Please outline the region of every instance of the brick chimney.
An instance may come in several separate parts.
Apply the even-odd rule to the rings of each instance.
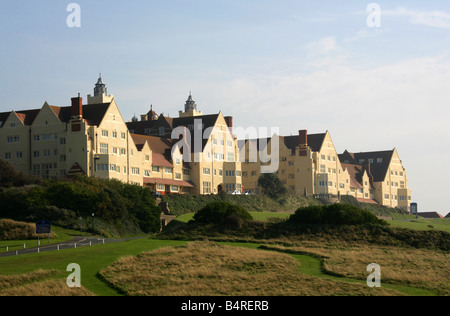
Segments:
[[[226,119],[225,120],[229,128],[231,134],[232,132],[233,134],[233,117],[229,116],[228,116],[224,118]]]
[[[82,99],[80,96],[80,94],[77,95],[79,96],[71,99],[72,103],[71,110],[72,108],[72,118],[79,119],[80,119],[83,117],[82,108]]]
[[[368,176],[372,183],[373,181],[373,177],[371,173],[371,163],[369,161],[362,163],[363,169],[364,170],[367,172]]]
[[[299,155],[301,156],[305,156],[307,155],[308,141],[308,134],[307,130],[300,130],[299,133]]]

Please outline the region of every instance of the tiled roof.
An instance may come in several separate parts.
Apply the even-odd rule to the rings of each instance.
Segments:
[[[85,119],[88,125],[94,126],[99,126],[111,103],[104,103],[102,104],[95,104],[83,105],[83,119]],[[41,110],[42,109],[33,109],[31,110],[19,111],[15,111],[15,112],[19,118],[24,124],[29,126],[32,125],[35,119]],[[71,110],[72,110],[70,106],[63,107],[55,106],[49,106],[62,123],[67,123],[70,121],[72,113]],[[11,112],[0,113],[0,121],[5,122]]]
[[[365,163],[369,162],[369,158],[373,161],[370,165],[370,172],[373,177],[373,181],[377,182],[381,182],[385,180],[392,157],[394,150],[383,151],[367,152],[355,153],[351,153],[346,150],[343,154],[338,155],[341,163],[353,164],[357,164],[361,165],[362,160]]]
[[[156,178],[152,178],[144,177],[144,179],[143,179],[145,184],[157,184],[155,183],[166,185],[175,185],[183,187],[195,187],[195,186],[191,181],[187,181],[170,179]]]
[[[39,114],[40,110],[27,110],[23,111],[16,111],[16,113],[17,115],[24,125],[32,125],[32,124],[37,116]]]
[[[321,148],[326,135],[326,133],[322,133],[320,134],[312,134],[308,135],[308,145],[312,151],[318,152]],[[284,142],[287,148],[293,150],[298,147],[300,142],[299,140],[299,136],[280,136],[280,142]],[[250,139],[245,141],[250,141],[250,143],[255,144],[258,150],[264,149],[271,139],[272,138],[261,138],[257,139]],[[262,140],[265,140],[265,144],[262,144]]]
[[[342,165],[344,171],[347,170],[349,174],[350,178],[350,187],[360,189],[363,189],[362,178],[364,174],[364,170],[362,166],[353,164],[346,164],[342,163],[341,165]]]
[[[443,218],[443,216],[437,212],[420,212],[418,213],[417,214],[417,215],[425,218]]]

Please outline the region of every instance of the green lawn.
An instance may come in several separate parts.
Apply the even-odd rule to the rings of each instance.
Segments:
[[[254,220],[267,221],[271,218],[275,218],[282,219],[284,220],[289,218],[291,214],[290,213],[274,212],[249,212],[252,216]],[[189,213],[178,216],[177,219],[178,221],[187,223],[188,222],[193,219],[193,217],[195,213]]]
[[[97,278],[97,273],[102,269],[110,265],[121,257],[127,256],[136,255],[144,251],[150,251],[162,247],[180,245],[185,242],[164,240],[164,241],[142,238],[123,242],[97,245],[90,247],[86,247],[41,253],[0,258],[0,275],[11,275],[27,273],[42,269],[48,270],[53,269],[60,271],[61,278],[65,278],[71,273],[66,271],[68,265],[72,263],[76,263],[80,265],[81,271],[81,282],[83,286],[95,294],[102,296],[112,296],[119,295],[119,293]]]
[[[413,219],[408,221],[400,220],[396,220],[388,221],[391,225],[391,226],[395,227],[406,228],[416,230],[439,230],[443,231],[450,232],[450,218],[434,219],[426,219],[420,218],[418,219]]]
[[[35,254],[8,257],[4,258],[0,258],[0,275],[12,275],[28,273],[41,269],[49,270],[54,269],[60,272],[58,278],[65,278],[71,273],[66,271],[67,266],[72,263],[76,263],[80,265],[81,269],[81,282],[84,287],[99,296],[116,296],[121,295],[97,277],[97,273],[102,269],[112,264],[122,257],[137,255],[145,251],[151,251],[163,247],[168,247],[186,244],[185,241],[156,240],[148,238],[141,238],[124,242],[96,245],[91,247],[87,247]],[[321,268],[321,260],[308,255],[298,254],[291,254],[293,257],[301,262],[301,267],[299,272],[313,277],[326,278],[344,282],[354,282],[363,283],[366,281],[348,278],[332,276],[325,274]],[[386,287],[396,289],[410,295],[433,295],[430,291],[409,287],[405,285],[382,284]],[[243,243],[224,243],[232,246],[236,246],[254,248],[258,248],[259,244]]]

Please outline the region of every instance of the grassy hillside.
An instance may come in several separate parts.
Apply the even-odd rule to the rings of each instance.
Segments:
[[[263,195],[168,195],[162,197],[162,202],[169,202],[169,208],[174,215],[180,215],[188,213],[194,213],[202,208],[209,203],[218,200],[222,200],[239,205],[251,212],[264,212],[287,211],[294,211],[300,207],[311,205],[320,205],[320,202],[312,198],[300,196],[287,195],[276,199],[272,199]]]

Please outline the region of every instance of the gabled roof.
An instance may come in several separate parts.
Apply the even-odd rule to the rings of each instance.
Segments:
[[[317,152],[319,152],[323,144],[326,134],[327,133],[321,133],[319,134],[308,134],[307,137],[308,146],[310,147],[312,151]],[[299,136],[297,135],[295,136],[288,136],[282,137],[287,148],[292,149],[290,150],[294,149],[299,146],[300,140]]]
[[[85,119],[88,125],[94,126],[99,126],[105,115],[111,103],[105,103],[101,104],[95,104],[83,105],[83,119]],[[31,110],[19,111],[15,111],[15,112],[24,125],[31,126],[39,113],[40,113],[41,109],[33,109]],[[72,110],[71,106],[60,107],[58,106],[50,106],[51,109],[59,119],[63,123],[67,123],[71,120]],[[4,122],[9,116],[12,112],[4,112],[0,114],[0,121]]]
[[[4,124],[8,118],[11,113],[12,112],[2,112],[4,113],[0,113],[0,127],[3,127]]]
[[[363,166],[354,164],[349,164],[341,163],[343,170],[348,172],[350,177],[350,187],[360,189],[364,188],[363,187],[363,176],[366,171]],[[368,174],[369,178],[370,180],[370,174]],[[370,185],[372,185],[371,182]]]
[[[417,215],[425,218],[445,218],[442,215],[437,212],[420,212],[418,213],[417,214]]]
[[[343,154],[338,155],[341,163],[348,164],[356,164],[360,165],[364,162],[365,163],[369,162],[369,159],[373,161],[370,165],[370,172],[373,177],[373,182],[383,182],[387,174],[394,150],[381,151],[367,152],[355,153],[351,153],[346,150]]]
[[[152,151],[152,164],[156,166],[167,167],[173,168],[171,153],[172,148],[174,144],[173,140],[163,137],[149,136],[145,135],[131,134],[131,136],[138,150],[142,150],[143,146],[147,143]]]
[[[326,133],[319,134],[312,134],[308,135],[308,145],[311,149],[311,150],[316,152],[320,151],[326,135]],[[280,136],[280,142],[284,142],[287,148],[293,151],[300,145],[300,140],[299,136]],[[266,144],[268,144],[272,137],[267,138],[251,139],[245,140],[255,144],[256,144],[258,150],[264,149]],[[263,144],[262,140],[265,140],[265,144]]]
[[[159,128],[163,126],[166,130],[164,136],[170,136],[173,130],[178,127],[185,127],[189,129],[191,133],[191,141],[194,141],[194,126],[195,120],[201,120],[202,128],[202,145],[201,150],[203,150],[209,139],[211,130],[208,130],[209,134],[205,134],[208,128],[214,127],[220,114],[218,114],[199,116],[175,118],[166,117],[161,114],[157,120],[129,122],[127,124],[129,130],[133,131],[134,134],[147,135],[159,135]],[[192,151],[196,150],[196,146],[191,146]]]
[[[32,125],[35,119],[39,113],[40,112],[40,108],[38,111],[37,109],[35,110],[16,111],[15,112],[24,125]]]

